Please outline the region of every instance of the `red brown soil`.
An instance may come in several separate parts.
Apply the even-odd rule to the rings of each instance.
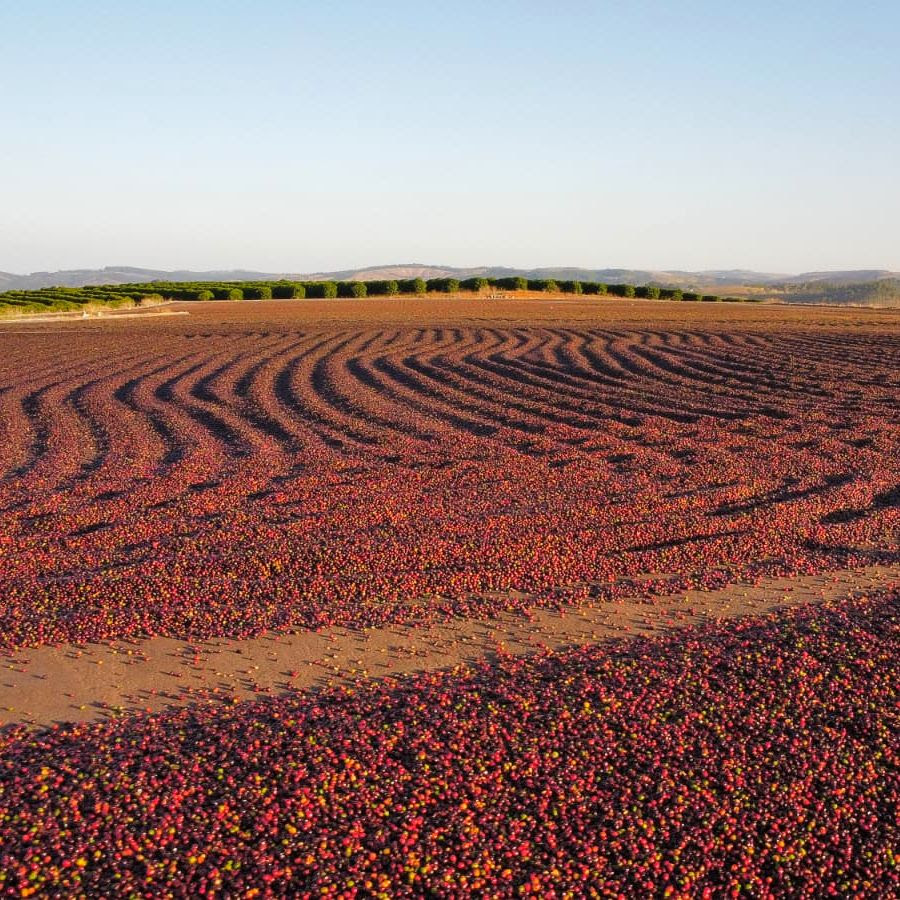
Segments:
[[[479,299],[460,297],[174,305],[180,316],[0,324],[0,583],[7,656],[0,686],[0,722],[83,719],[201,699],[215,688],[224,699],[315,686],[333,677],[378,676],[474,660],[492,652],[577,643],[861,592],[897,579],[897,375],[900,359],[898,311],[553,298]],[[653,603],[593,593],[587,582],[635,579],[661,571],[699,586],[714,571],[707,593],[652,582]],[[334,587],[349,566],[381,580],[359,598]],[[306,467],[298,480],[322,479],[315,523],[302,520],[311,496],[294,494],[299,460]],[[459,492],[415,529],[403,524],[443,486]],[[280,592],[304,577],[313,562],[325,573],[302,603]],[[453,562],[487,530],[507,543],[483,543],[463,578]],[[441,564],[415,557],[418,538],[427,549],[457,539]],[[622,513],[596,522],[584,517],[585,498]],[[722,584],[751,573],[760,584],[721,591]],[[579,557],[580,540],[596,554],[597,574]],[[334,541],[313,559],[308,548],[324,533]],[[424,470],[431,480],[416,495],[413,477]],[[446,461],[459,480],[442,482]]]

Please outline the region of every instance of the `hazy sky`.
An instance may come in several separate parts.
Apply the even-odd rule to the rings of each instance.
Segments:
[[[237,267],[298,272],[392,262],[700,268],[744,267],[788,272],[825,268],[900,267],[900,2],[690,0],[663,2],[368,0],[208,0],[0,0],[0,271],[126,265],[196,269]]]

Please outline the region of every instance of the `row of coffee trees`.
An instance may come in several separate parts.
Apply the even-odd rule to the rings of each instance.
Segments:
[[[0,293],[0,311],[20,313],[124,308],[151,305],[169,301],[182,301],[357,298],[383,296],[469,293],[475,295],[495,295],[499,292],[531,292],[697,302],[746,302],[741,298],[733,298],[650,285],[613,284],[518,277],[489,278],[477,277],[461,280],[445,278],[357,281],[181,282],[158,282],[66,288],[61,287]]]

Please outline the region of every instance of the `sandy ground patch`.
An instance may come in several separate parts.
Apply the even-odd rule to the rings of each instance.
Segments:
[[[10,315],[0,317],[0,326],[31,324],[81,324],[134,319],[153,319],[189,315],[186,309],[170,309],[171,303],[166,303],[144,309],[103,310],[90,312],[86,315],[77,311],[67,312],[55,312],[22,316]]]
[[[737,584],[716,592],[695,591],[668,597],[636,597],[589,607],[566,608],[559,612],[536,608],[527,615],[508,614],[488,620],[453,619],[440,624],[391,626],[361,630],[341,629],[291,634],[267,634],[251,640],[215,640],[192,643],[168,638],[38,648],[0,657],[0,724],[27,723],[47,727],[55,722],[88,721],[194,703],[217,703],[323,687],[335,682],[388,677],[476,662],[503,653],[521,654],[660,632],[709,620],[766,613],[780,608],[856,596],[900,584],[900,566],[835,571],[814,576],[762,580],[758,585]]]

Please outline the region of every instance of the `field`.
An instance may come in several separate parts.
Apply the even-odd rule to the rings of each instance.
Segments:
[[[580,296],[502,300],[404,297],[173,304],[179,316],[0,325],[0,650],[5,667],[0,699],[0,892],[105,895],[546,896],[885,896],[900,889],[898,649],[900,550],[900,319],[896,311],[669,303]]]

